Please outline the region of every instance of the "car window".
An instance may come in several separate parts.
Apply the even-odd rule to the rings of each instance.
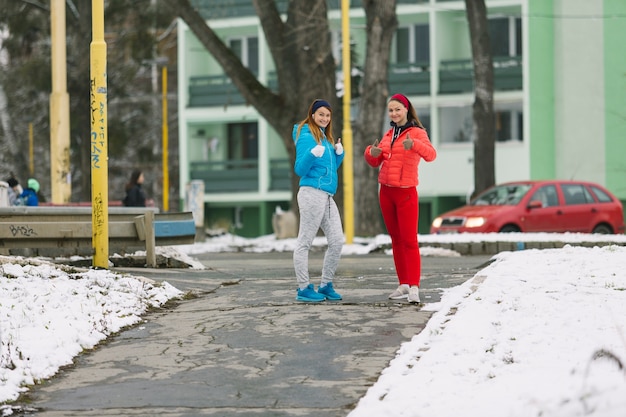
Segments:
[[[611,202],[613,201],[611,197],[605,192],[599,188],[595,186],[591,186],[591,188],[593,192],[597,198],[599,202],[603,203],[607,202]]]
[[[516,184],[514,185],[503,185],[492,188],[480,195],[469,204],[473,205],[516,205],[531,188],[531,184]]]
[[[547,185],[539,188],[533,195],[530,200],[531,202],[536,200],[541,201],[543,207],[558,206],[559,202],[555,185]]]
[[[593,198],[587,189],[581,184],[564,184],[561,186],[564,196],[566,205],[585,204],[593,202]]]

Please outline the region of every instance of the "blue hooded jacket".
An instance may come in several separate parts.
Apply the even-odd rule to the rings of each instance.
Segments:
[[[314,147],[318,145],[307,124],[303,125],[298,138],[298,124],[294,125],[292,136],[296,146],[296,156],[294,168],[294,172],[300,177],[299,185],[312,187],[326,192],[331,195],[335,195],[338,184],[338,176],[337,171],[344,158],[344,153],[337,155],[333,146],[324,135],[321,145],[325,147],[324,154],[319,158],[313,155],[311,151]]]
[[[31,188],[27,188],[23,190],[23,192],[20,197],[22,202],[23,202],[23,205],[30,206],[37,206],[39,205],[37,193]]]

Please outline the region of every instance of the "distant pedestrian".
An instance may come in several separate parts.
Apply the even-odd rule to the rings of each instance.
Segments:
[[[417,236],[417,230],[419,209],[417,188],[418,182],[418,165],[421,159],[430,162],[436,158],[436,150],[432,145],[425,129],[420,121],[414,108],[408,98],[401,94],[394,94],[388,102],[388,113],[392,126],[381,139],[366,148],[364,155],[365,160],[371,167],[380,167],[378,176],[379,188],[379,201],[383,218],[388,232],[391,238],[393,257],[399,284],[398,288],[389,295],[389,299],[406,299],[411,303],[420,303],[419,290],[421,274],[421,261]]]
[[[142,171],[138,170],[133,170],[131,174],[130,180],[125,187],[126,195],[123,201],[124,206],[131,207],[146,207],[146,196],[144,191],[142,187],[144,180],[144,175]]]
[[[29,178],[27,182],[27,187],[25,188],[20,196],[21,202],[22,200],[22,205],[29,206],[39,206],[39,200],[38,195],[40,188],[40,186],[37,180],[33,178]]]
[[[340,257],[344,241],[344,237],[341,220],[337,206],[333,198],[338,186],[338,178],[337,171],[344,158],[344,152],[340,139],[334,140],[332,133],[332,112],[330,104],[326,101],[317,99],[309,107],[307,117],[293,127],[293,138],[296,148],[295,172],[300,178],[297,198],[300,217],[299,231],[293,257],[295,271],[298,286],[296,300],[307,302],[318,302],[326,300],[342,300],[342,296],[333,289],[333,281]],[[309,251],[320,227],[326,236],[328,245],[324,258],[320,285],[317,292],[310,282],[308,263]]]
[[[24,190],[15,177],[11,176],[6,182],[9,184],[8,193],[9,205],[12,206],[22,205],[22,201],[20,197]]]

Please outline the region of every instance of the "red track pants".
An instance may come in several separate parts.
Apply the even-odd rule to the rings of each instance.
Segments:
[[[421,261],[417,236],[417,227],[419,211],[418,198],[416,187],[393,187],[381,185],[379,195],[379,199],[382,215],[388,232],[391,238],[393,255],[396,271],[400,284],[407,284],[411,286],[420,285]]]

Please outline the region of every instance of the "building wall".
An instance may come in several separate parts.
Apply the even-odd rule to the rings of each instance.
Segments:
[[[523,88],[515,91],[495,91],[495,106],[514,105],[523,109],[523,138],[496,144],[496,182],[530,179],[571,178],[600,182],[626,201],[626,105],[626,54],[621,53],[626,37],[623,29],[626,22],[626,0],[486,0],[490,16],[502,15],[522,18],[523,54]],[[436,162],[420,164],[420,199],[429,205],[431,217],[460,203],[473,191],[473,142],[450,142],[451,122],[462,125],[474,100],[473,91],[443,95],[438,92],[440,61],[472,58],[464,1],[432,1],[424,3],[398,5],[400,26],[428,23],[430,39],[430,94],[409,96],[414,105],[430,117],[429,136],[439,152]],[[222,71],[181,21],[179,28],[179,39],[183,40],[178,61],[186,66],[179,71],[180,98],[181,190],[190,179],[185,168],[190,161],[206,158],[207,140],[215,137],[223,139],[226,122],[257,120],[259,124],[259,165],[286,154],[282,141],[254,109],[246,106],[187,108],[187,84],[189,76],[217,74]],[[235,207],[247,207],[260,213],[259,223],[265,224],[275,202],[281,204],[290,199],[289,193],[262,193],[213,194],[206,199],[208,207],[220,207],[220,215]],[[225,36],[256,33],[259,38],[259,77],[262,82],[274,67],[255,16],[212,22],[212,26]],[[355,42],[358,59],[362,63],[365,58],[365,21],[362,9],[353,9],[351,17],[351,36]],[[337,55],[341,13],[337,10],[330,10],[330,23]],[[197,130],[205,130],[206,138],[196,135]],[[267,177],[259,179],[261,184],[267,184]],[[241,218],[255,218],[243,213]],[[396,52],[392,50],[392,63]]]
[[[604,133],[606,172],[606,186],[611,190],[626,204],[626,67],[626,55],[623,51],[626,40],[626,2],[619,0],[605,0],[603,4],[604,8],[603,12],[605,17],[604,22],[603,35],[604,71],[599,75],[604,78],[605,98],[603,105],[604,111],[602,115],[605,125]]]
[[[604,104],[604,49],[597,46],[603,44],[603,19],[597,17],[603,15],[603,0],[559,0],[554,2],[554,8],[552,12],[554,23],[554,50],[555,92],[557,103],[555,110],[555,173],[558,178],[588,180],[604,184],[606,177],[604,139],[605,135]]]
[[[615,52],[622,50],[626,38],[623,27],[626,22],[626,2],[618,0],[529,0],[526,24],[528,65],[527,78],[528,127],[531,146],[530,157],[530,176],[534,179],[549,178],[580,179],[598,182],[606,186],[622,200],[626,201],[626,164],[620,156],[626,152],[626,98],[626,54]]]
[[[524,72],[525,97],[526,130],[530,146],[530,179],[545,179],[556,178],[555,157],[556,153],[555,140],[555,103],[556,99],[554,88],[555,73],[554,64],[554,20],[548,17],[553,14],[553,0],[529,0],[525,7],[527,17],[524,21],[525,47],[524,53],[526,58]]]

